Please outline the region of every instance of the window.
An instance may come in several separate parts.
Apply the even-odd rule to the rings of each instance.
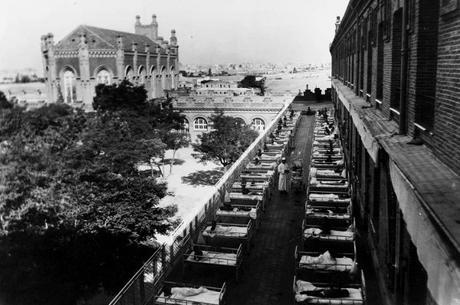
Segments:
[[[401,79],[401,51],[402,21],[402,9],[395,12],[393,20],[393,28],[392,35],[393,33],[392,50],[392,64],[391,87],[391,98],[390,107],[398,111],[400,110]],[[399,120],[399,114],[395,112],[392,112],[397,114],[391,117],[398,122]]]
[[[75,102],[76,98],[76,97],[75,75],[73,71],[68,70],[64,72],[63,76],[64,82],[63,80],[64,88],[64,94],[63,98],[65,103],[70,103],[68,104]]]
[[[111,77],[110,73],[106,70],[105,69],[101,69],[97,74],[96,77],[97,83],[100,84],[109,85],[111,82]]]
[[[129,66],[127,66],[125,72],[125,79],[126,79],[131,82],[133,82],[134,78],[134,73],[131,67]]]
[[[383,23],[380,23],[378,29],[378,35],[377,56],[377,74],[376,87],[377,85],[376,92],[376,99],[377,99],[381,102],[383,98],[383,80],[384,52],[383,27],[384,29]]]
[[[145,69],[141,66],[139,69],[138,73],[139,77],[139,84],[143,84],[145,83],[146,75]]]
[[[252,121],[252,125],[253,129],[259,131],[263,131],[265,128],[265,123],[262,119],[258,118],[254,118]]]
[[[196,118],[194,122],[194,129],[197,130],[207,130],[208,126],[206,119],[199,117],[200,118]]]
[[[436,89],[436,80],[437,66],[437,60],[432,60],[437,58],[438,54],[437,50],[438,40],[439,14],[439,5],[423,1],[419,3],[419,12],[420,20],[418,21],[421,28],[430,29],[419,33],[420,38],[417,47],[418,57],[419,63],[417,64],[416,81],[415,122],[420,125],[425,129],[432,130],[434,125],[435,101]]]

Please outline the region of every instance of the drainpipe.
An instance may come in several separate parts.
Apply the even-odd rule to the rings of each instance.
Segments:
[[[407,77],[408,55],[408,38],[407,32],[408,14],[407,10],[408,6],[408,0],[401,1],[403,5],[402,10],[401,48],[401,62],[400,97],[400,113],[399,130],[399,134],[406,134],[407,112]]]

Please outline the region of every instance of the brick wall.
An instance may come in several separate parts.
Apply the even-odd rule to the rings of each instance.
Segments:
[[[460,117],[460,35],[460,18],[458,14],[454,16],[445,15],[441,17],[439,21],[438,52],[438,60],[436,84],[436,98],[433,144],[433,149],[436,155],[458,173],[460,173],[460,131],[459,127]]]

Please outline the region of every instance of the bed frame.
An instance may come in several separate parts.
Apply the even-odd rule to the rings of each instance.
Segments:
[[[295,266],[295,274],[309,281],[316,280],[314,281],[325,282],[338,281],[342,283],[347,282],[351,282],[356,283],[351,278],[349,274],[351,270],[337,270],[332,266],[340,266],[338,265],[330,265],[314,264],[308,265],[300,264],[301,257],[305,255],[310,256],[318,256],[324,253],[326,251],[320,251],[312,249],[309,249],[309,251],[300,251],[297,245],[294,252]],[[351,259],[356,263],[356,245],[354,244],[353,252],[334,252],[333,254],[335,258],[339,257],[347,257]],[[314,268],[315,267],[327,266],[329,269]]]
[[[221,288],[193,284],[187,283],[178,282],[174,282],[164,281],[157,295],[154,299],[153,304],[156,305],[174,304],[189,305],[196,305],[197,302],[180,299],[174,299],[162,297],[159,296],[163,290],[164,286],[168,285],[171,287],[185,287],[196,288],[203,287],[213,291],[219,292],[219,300],[218,304],[208,303],[198,303],[204,305],[225,305],[224,300],[226,292],[226,283],[224,282]]]
[[[320,211],[316,214],[307,214],[305,209],[305,220],[308,225],[313,226],[319,226],[328,225],[334,227],[342,228],[346,228],[350,226],[352,222],[352,215],[349,213],[335,213],[327,215],[322,213],[324,209],[322,208],[318,208]]]
[[[349,196],[350,194],[350,185],[346,186],[318,186],[309,184],[307,188],[307,196],[311,193],[324,194],[335,194],[343,196]]]
[[[326,298],[312,297],[309,299],[302,302],[296,302],[294,298],[294,304],[300,304],[304,305],[309,304],[316,304],[339,305],[366,305],[367,303],[366,287],[364,274],[362,269],[357,283],[344,283],[342,288],[357,288],[361,289],[362,300],[353,299],[345,300],[347,299],[331,298]],[[300,276],[295,275],[293,281],[293,285],[292,287],[293,291],[294,296],[297,291],[297,280],[305,280]],[[317,287],[330,287],[331,283],[326,282],[308,281]]]
[[[307,228],[320,228],[322,226],[308,225],[305,219],[302,223],[302,245],[305,250],[309,250],[322,251],[330,250],[335,253],[355,253],[356,245],[355,247],[356,233],[354,223],[353,219],[354,236],[351,238],[346,238],[337,236],[325,235],[328,238],[312,237],[305,237],[305,233],[304,233]],[[335,230],[345,230],[348,228],[340,227],[332,227],[331,225],[330,229]]]
[[[256,211],[256,218],[255,220],[246,215],[233,214],[217,215],[216,211],[216,216],[217,222],[227,223],[244,224],[248,224],[246,223],[250,220],[254,220],[253,221],[258,229],[261,220],[262,202],[258,201],[253,206],[247,205],[241,205],[231,204],[232,207],[237,208],[254,208]]]
[[[186,269],[190,269],[195,266],[199,266],[208,270],[214,270],[215,272],[219,272],[223,270],[231,270],[234,275],[236,281],[238,282],[240,270],[243,258],[243,248],[241,244],[236,248],[218,247],[206,245],[198,244],[194,244],[189,247],[186,251],[183,256],[183,275]],[[193,260],[188,259],[191,255],[194,256],[193,252],[195,247],[197,247],[203,251],[209,251],[221,253],[231,253],[236,255],[236,260],[232,260],[223,258],[219,258],[219,263],[215,263],[207,261]]]
[[[243,236],[239,234],[225,235],[216,235],[212,237],[206,235],[202,235],[207,245],[223,247],[237,248],[241,244],[243,245],[245,250],[249,253],[251,245],[253,234],[254,236],[255,227],[254,223],[251,218],[246,224],[224,223],[217,223],[217,225],[231,227],[247,227],[247,234]],[[205,228],[211,225],[210,221]]]
[[[265,210],[265,206],[267,199],[267,197],[263,192],[262,195],[245,195],[240,192],[236,193],[237,192],[231,192],[230,195],[230,199],[232,207],[233,206],[237,205],[242,206],[252,206],[250,207],[256,206],[260,201],[262,210]],[[254,199],[250,196],[254,196],[263,197],[260,199]],[[233,197],[236,195],[231,195],[232,194],[239,194],[238,197]]]
[[[352,202],[350,197],[346,197],[344,198],[339,196],[339,199],[332,199],[325,201],[320,201],[313,199],[312,201],[309,197],[310,194],[318,194],[316,193],[309,193],[307,199],[307,204],[313,206],[311,207],[316,207],[333,208],[331,209],[338,208],[345,208],[349,206]]]

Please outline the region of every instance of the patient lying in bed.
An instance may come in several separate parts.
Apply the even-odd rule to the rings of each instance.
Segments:
[[[323,230],[319,228],[308,228],[304,230],[304,237],[307,238],[311,238],[326,239],[352,241],[354,238],[354,231],[352,226],[351,225],[348,229],[343,231],[339,230]]]
[[[306,281],[297,280],[295,290],[295,298],[297,302],[302,302],[306,301],[308,303],[310,299],[315,304],[340,304],[344,305],[349,304],[363,304],[363,300],[362,296],[361,289],[351,288],[329,288],[317,287],[311,283]]]
[[[157,301],[167,304],[181,304],[180,300],[189,302],[193,302],[209,304],[219,304],[220,291],[213,291],[208,289],[204,287],[195,288],[183,287],[169,287],[165,286],[163,292],[157,299]]]
[[[216,236],[237,237],[245,237],[247,234],[247,227],[241,226],[224,226],[213,223],[211,226],[206,227],[206,228],[203,232],[203,236],[215,237]]]
[[[339,258],[335,258],[331,255],[329,250],[318,256],[314,256],[302,255],[299,264],[300,268],[305,268],[319,270],[330,270],[343,272],[347,271],[351,271],[353,266],[354,262],[351,258],[345,257]]]
[[[309,195],[309,199],[310,201],[323,202],[328,202],[332,201],[337,202],[348,202],[348,204],[351,200],[348,198],[344,199],[340,199],[340,197],[336,194],[318,194],[312,193],[310,194]]]
[[[235,208],[231,207],[231,209],[229,209],[224,206],[225,207],[221,207],[216,213],[216,216],[234,216],[249,217],[252,219],[256,219],[257,217],[257,210],[254,208],[247,208],[241,207]]]
[[[235,253],[226,253],[211,251],[194,251],[190,253],[191,254],[187,257],[187,261],[198,261],[202,263],[216,264],[221,265],[236,265],[237,259],[237,254]]]
[[[318,180],[314,177],[313,176],[310,180],[310,185],[317,187],[322,187],[320,186],[329,187],[348,187],[348,183],[346,179],[340,180],[332,180],[320,181]]]

